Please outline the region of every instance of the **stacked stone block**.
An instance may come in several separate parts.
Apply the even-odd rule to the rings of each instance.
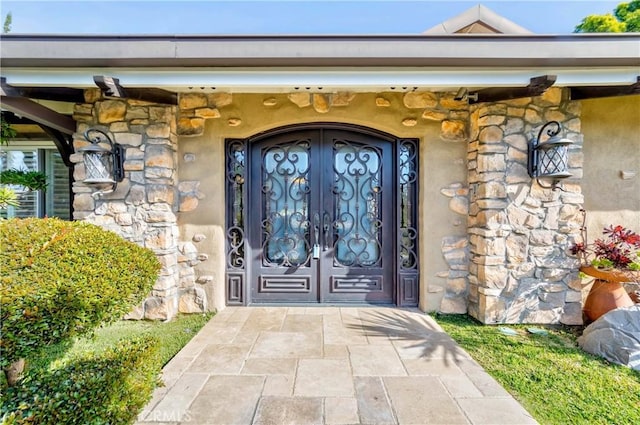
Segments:
[[[581,136],[578,103],[566,100],[566,92],[554,87],[541,96],[473,106],[471,113],[471,139],[468,150],[469,206],[468,226],[470,257],[469,313],[484,323],[556,323],[581,324],[581,289],[575,258],[569,255],[568,249],[579,236],[581,222],[579,213],[583,202],[579,181],[582,175]],[[570,171],[574,177],[564,184],[562,190],[544,189],[527,174],[527,142],[536,138],[541,127],[550,120],[557,120],[564,126],[565,136],[576,143],[569,150]]]
[[[467,302],[469,294],[469,246],[467,237],[457,236],[448,236],[442,239],[442,252],[449,269],[446,271],[438,273],[437,276],[446,279],[444,295],[441,301],[439,311],[443,313],[459,314],[463,314],[467,312]]]
[[[181,198],[188,198],[189,194],[182,195],[178,192],[176,114],[175,106],[161,105],[129,99],[104,99],[99,90],[86,90],[85,95],[86,104],[75,105],[74,118],[78,123],[77,133],[73,135],[75,149],[88,145],[82,134],[89,128],[96,128],[108,134],[112,140],[125,148],[124,180],[118,184],[114,192],[96,196],[95,190],[81,182],[85,172],[81,154],[74,154],[71,159],[75,163],[74,174],[74,219],[88,221],[119,234],[127,239],[152,250],[160,261],[162,268],[151,294],[140,307],[130,314],[128,318],[170,319],[177,313],[179,306],[179,297],[190,289],[180,284],[180,276],[183,272],[178,262],[182,255],[179,250],[179,233],[176,216]],[[197,184],[187,185],[191,192],[197,192]],[[201,304],[206,310],[206,298]],[[196,263],[188,262],[190,268]]]
[[[230,105],[232,102],[232,95],[228,93],[207,93],[190,92],[188,93],[182,93],[179,98],[178,111],[179,116],[177,120],[177,134],[184,136],[194,136],[201,135],[204,131],[205,125],[205,121],[211,119],[217,119],[221,118],[220,108]],[[228,119],[229,126],[238,126],[242,121],[237,118],[233,117]]]
[[[192,238],[192,242],[180,242],[178,250],[179,284],[179,311],[182,313],[200,313],[208,310],[208,305],[206,293],[203,285],[208,284],[214,279],[210,276],[196,276],[195,268],[199,263],[208,259],[208,254],[198,252],[196,244],[207,238],[202,234],[197,234]]]

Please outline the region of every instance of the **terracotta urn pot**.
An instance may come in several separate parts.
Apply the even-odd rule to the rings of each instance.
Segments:
[[[591,322],[595,321],[604,314],[611,310],[622,307],[628,307],[634,304],[629,295],[625,290],[622,283],[630,281],[629,275],[616,269],[608,270],[604,270],[596,268],[592,266],[581,266],[580,271],[596,279],[585,301],[583,308],[583,312],[587,319]]]

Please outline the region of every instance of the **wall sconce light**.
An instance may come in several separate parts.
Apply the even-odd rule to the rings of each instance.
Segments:
[[[558,189],[560,180],[573,176],[568,171],[568,147],[574,143],[572,140],[560,137],[559,135],[562,130],[561,124],[556,121],[550,121],[542,127],[536,139],[529,142],[528,149],[528,172],[531,177],[536,179],[539,185],[544,188]],[[541,179],[550,181],[550,185],[545,185],[541,183]],[[543,140],[544,133],[548,137]]]
[[[120,145],[111,141],[108,135],[101,130],[93,129],[89,129],[84,134],[84,138],[91,143],[84,147],[78,149],[78,153],[82,153],[85,167],[85,177],[82,182],[99,190],[92,195],[95,197],[115,191],[118,182],[122,181],[124,177],[124,171],[123,167],[124,157],[124,148]],[[108,148],[103,145],[107,144]]]

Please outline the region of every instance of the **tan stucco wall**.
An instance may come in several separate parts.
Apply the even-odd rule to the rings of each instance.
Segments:
[[[584,156],[584,173],[582,188],[585,200],[584,204],[587,212],[587,227],[590,241],[601,236],[602,227],[612,224],[620,224],[640,232],[640,95],[586,100],[582,102],[582,129],[584,136],[583,152]],[[627,173],[628,178],[621,177],[623,172]]]
[[[440,138],[440,122],[420,118],[422,110],[404,108],[402,93],[370,94],[357,94],[348,106],[332,106],[327,113],[316,112],[312,106],[300,107],[288,100],[287,95],[236,94],[231,104],[220,108],[221,118],[207,119],[204,134],[197,136],[180,136],[179,145],[179,181],[198,180],[204,197],[194,211],[178,213],[182,240],[189,240],[195,233],[204,233],[208,238],[198,244],[198,250],[209,255],[209,260],[197,266],[198,274],[213,276],[213,284],[209,291],[210,307],[218,309],[225,308],[225,242],[224,238],[225,214],[225,154],[224,139],[229,138],[245,138],[260,132],[286,125],[313,122],[335,122],[356,124],[387,132],[396,136],[420,139],[420,203],[419,207],[421,280],[420,285],[420,307],[424,310],[437,310],[442,297],[445,280],[434,275],[448,269],[441,252],[441,237],[466,234],[466,218],[453,212],[448,208],[449,199],[440,194],[440,189],[455,182],[466,183],[466,143],[443,142]],[[377,96],[382,96],[391,103],[388,107],[375,106]],[[401,124],[407,118],[417,119],[417,125],[409,127]],[[195,160],[186,163],[184,157],[186,153],[195,154]],[[240,126],[229,126],[229,119],[241,119]],[[266,106],[262,103],[269,98],[275,99],[275,105]]]
[[[421,278],[420,309],[427,311],[435,311],[439,308],[446,284],[446,278],[436,277],[439,272],[447,272],[449,268],[442,254],[442,238],[449,236],[465,236],[467,232],[467,217],[453,212],[449,207],[450,198],[441,195],[441,189],[455,183],[460,183],[465,187],[467,179],[466,158],[467,143],[454,143],[441,140],[439,136],[439,126],[434,129],[430,126],[426,135],[426,139],[420,144],[419,216],[420,224],[420,252]]]

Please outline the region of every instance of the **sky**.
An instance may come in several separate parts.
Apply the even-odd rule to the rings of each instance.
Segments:
[[[122,0],[100,1],[95,0],[69,1],[0,0],[2,20],[11,11],[12,17],[11,33],[44,34],[244,34],[258,35],[279,34],[418,34],[481,3],[500,15],[535,33],[542,34],[569,34],[587,15],[611,13],[622,0],[614,1],[584,0],[510,0],[488,1],[446,0],[394,0],[321,1],[307,0],[260,0],[256,1],[234,0],[208,0],[190,1],[168,0],[128,1]]]

